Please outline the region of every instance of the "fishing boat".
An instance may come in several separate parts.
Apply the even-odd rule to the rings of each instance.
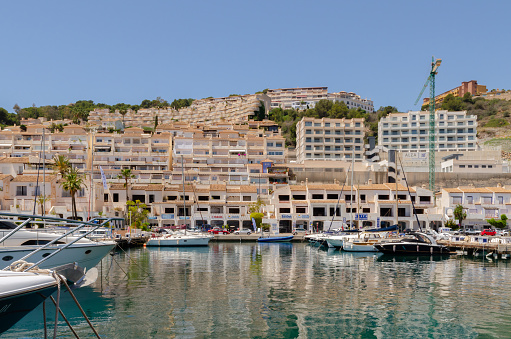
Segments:
[[[272,242],[290,242],[293,238],[292,234],[291,236],[274,236],[264,237],[260,237],[256,240],[259,242],[263,242],[267,243]]]

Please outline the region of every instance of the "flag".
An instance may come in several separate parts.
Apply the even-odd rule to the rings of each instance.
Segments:
[[[252,223],[254,232],[258,231],[257,230],[257,227],[256,222],[254,218],[252,218]]]
[[[105,175],[103,170],[101,166],[98,168],[100,168],[101,176],[102,181],[104,190],[107,190],[108,189]]]

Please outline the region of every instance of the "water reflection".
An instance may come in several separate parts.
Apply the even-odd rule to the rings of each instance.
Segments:
[[[422,338],[468,338],[480,335],[491,337],[508,337],[507,329],[511,323],[511,289],[509,263],[502,261],[492,262],[454,257],[391,257],[375,253],[343,253],[300,244],[243,244],[215,243],[205,248],[158,248],[136,249],[107,258],[102,262],[101,279],[91,286],[77,291],[77,296],[86,308],[99,331],[105,337],[181,337],[185,338],[206,337],[222,338],[261,337],[295,338],[299,337]],[[6,337],[41,336],[39,313],[7,333]],[[72,320],[77,323],[80,334],[90,333],[78,316],[71,313]]]

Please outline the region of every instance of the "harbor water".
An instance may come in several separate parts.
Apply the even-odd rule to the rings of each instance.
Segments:
[[[137,248],[107,256],[98,267],[99,276],[95,284],[73,291],[102,338],[394,338],[511,338],[511,265],[509,261],[462,257],[410,257],[402,258],[377,254],[358,254],[320,249],[304,244],[211,243],[207,248]],[[42,305],[1,336],[7,338],[43,338]],[[67,293],[63,293],[61,299],[62,309],[81,338],[95,337]],[[48,330],[53,334],[55,308],[47,300]],[[59,338],[74,337],[60,317],[58,328]]]

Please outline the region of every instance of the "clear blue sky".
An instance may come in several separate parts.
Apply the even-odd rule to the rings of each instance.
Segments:
[[[121,102],[138,105],[143,99],[153,99],[159,96],[169,101],[175,98],[199,98],[251,93],[267,88],[311,86],[328,86],[330,91],[351,91],[374,101],[375,108],[392,104],[402,111],[419,108],[413,105],[428,75],[432,55],[444,59],[437,78],[437,93],[456,87],[463,81],[475,80],[489,88],[511,88],[511,46],[509,42],[511,1],[362,1],[180,1],[176,0],[158,1],[105,0],[99,1],[24,1],[2,1],[0,25],[1,60],[0,65],[0,106],[11,112],[15,102],[22,107],[67,104],[81,99],[110,104]]]

